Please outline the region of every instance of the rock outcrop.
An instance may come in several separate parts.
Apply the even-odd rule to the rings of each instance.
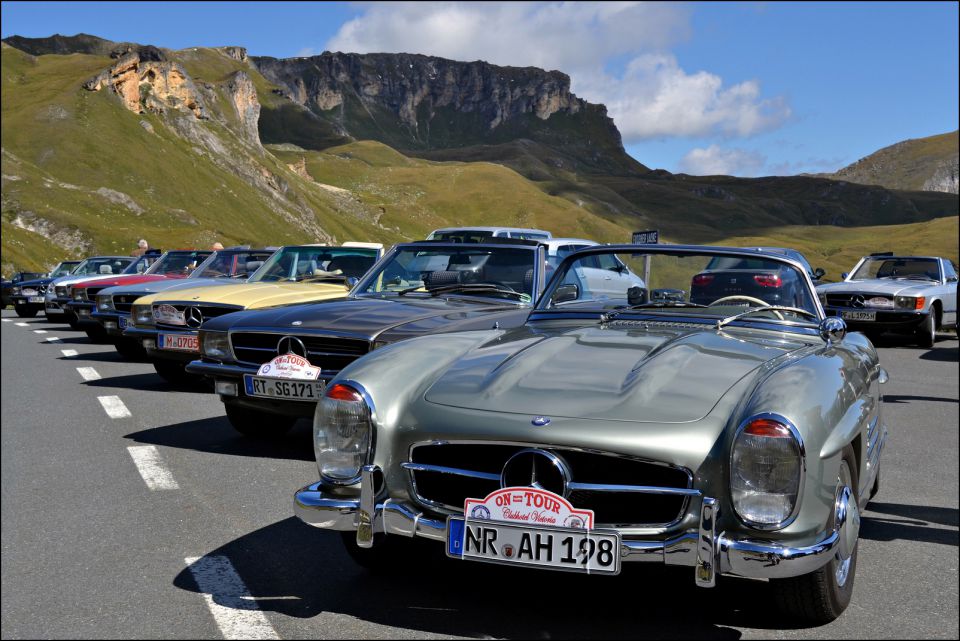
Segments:
[[[261,107],[254,84],[248,75],[242,71],[236,71],[226,84],[227,91],[240,122],[241,132],[245,139],[259,146],[260,142],[258,124]]]
[[[955,156],[952,160],[944,162],[937,167],[931,177],[923,183],[922,190],[927,191],[935,191],[956,194],[960,193],[960,179],[957,178],[960,173],[960,156]]]
[[[85,89],[95,92],[108,87],[117,94],[126,108],[136,113],[147,111],[162,113],[169,109],[191,112],[198,119],[206,118],[205,108],[197,88],[180,64],[167,60],[161,51],[154,47],[137,47],[114,52],[117,60],[111,67],[83,83]]]

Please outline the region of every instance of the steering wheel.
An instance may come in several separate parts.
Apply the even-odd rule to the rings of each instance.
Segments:
[[[770,307],[770,304],[760,299],[744,295],[731,295],[715,300],[708,305],[708,307],[716,306],[722,303],[738,300],[743,300],[751,303],[755,303],[762,307]],[[773,313],[781,320],[785,319],[779,311],[774,310]]]

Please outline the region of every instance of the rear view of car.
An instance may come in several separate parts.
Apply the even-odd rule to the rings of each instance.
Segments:
[[[783,264],[758,255],[757,257],[718,256],[711,259],[702,272],[692,277],[690,301],[699,304],[714,304],[720,299],[728,299],[732,302],[738,301],[745,303],[760,301],[767,304],[800,307],[803,303],[804,292],[796,270],[783,269]]]

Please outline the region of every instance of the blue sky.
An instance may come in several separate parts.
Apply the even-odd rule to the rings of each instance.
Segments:
[[[607,105],[623,135],[628,152],[648,166],[692,173],[729,173],[746,176],[831,171],[898,140],[952,131],[958,127],[958,3],[907,3],[332,3],[2,2],[2,36],[89,33],[112,40],[126,40],[172,48],[234,44],[247,47],[251,55],[291,56],[316,54],[326,49],[348,51],[405,51],[502,64],[541,66],[570,73],[575,93]]]

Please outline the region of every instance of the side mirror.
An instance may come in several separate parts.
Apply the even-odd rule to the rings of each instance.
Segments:
[[[831,316],[823,319],[819,326],[819,333],[821,337],[826,343],[828,347],[832,346],[834,342],[839,342],[843,340],[847,332],[847,326],[844,320],[836,316]]]
[[[347,276],[344,280],[346,286],[352,289],[359,281],[359,278],[352,276]]]
[[[848,274],[847,272],[843,272],[842,274],[841,272],[841,279],[846,281]]]
[[[826,271],[822,268],[817,267],[814,271],[813,276],[814,276],[814,280],[821,280],[826,273]]]
[[[578,285],[574,283],[559,285],[554,291],[551,297],[551,304],[557,304],[565,302],[577,300],[580,294],[580,289]]]

